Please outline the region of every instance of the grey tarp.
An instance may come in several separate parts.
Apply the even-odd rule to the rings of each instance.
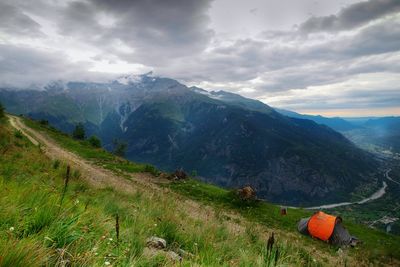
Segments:
[[[303,234],[306,235],[308,235],[309,234],[308,229],[308,222],[310,218],[310,217],[308,218],[304,218],[299,221],[298,226],[298,231]]]

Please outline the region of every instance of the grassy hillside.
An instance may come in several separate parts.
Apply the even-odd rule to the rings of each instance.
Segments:
[[[89,187],[76,169],[72,170],[70,182],[65,187],[66,163],[49,159],[39,148],[32,145],[21,133],[13,130],[3,118],[0,125],[0,266],[41,266],[45,265],[102,266],[109,264],[115,266],[169,266],[176,264],[164,252],[153,256],[145,246],[146,238],[157,236],[167,239],[167,250],[179,252],[180,248],[187,252],[181,266],[273,266],[276,258],[278,266],[289,265],[300,266],[336,265],[345,263],[362,265],[368,262],[387,263],[400,258],[400,239],[349,222],[348,218],[344,218],[350,231],[365,242],[356,249],[344,249],[344,253],[337,253],[337,248],[298,234],[296,230],[296,222],[299,218],[310,215],[308,211],[290,209],[287,217],[278,216],[278,207],[265,203],[241,203],[232,192],[192,180],[161,185],[163,189],[155,191],[148,187],[139,187],[131,194],[123,194],[110,188],[97,189]],[[63,134],[34,122],[26,120],[26,124],[48,134],[62,146],[93,162],[117,173],[146,171],[157,173],[151,166],[131,163],[115,157],[100,149],[91,148],[88,143],[75,141]],[[276,247],[280,254],[276,257],[276,249],[268,255],[265,243],[270,232],[276,233]],[[115,218],[118,213],[120,233],[118,241],[116,235]]]

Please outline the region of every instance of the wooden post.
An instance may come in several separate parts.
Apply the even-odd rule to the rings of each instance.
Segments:
[[[280,210],[280,215],[284,216],[287,215],[287,208],[285,207],[281,207]]]

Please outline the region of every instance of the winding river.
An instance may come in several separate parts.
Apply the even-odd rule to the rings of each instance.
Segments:
[[[355,202],[345,202],[330,204],[323,205],[319,206],[309,207],[303,208],[306,209],[313,210],[326,209],[330,209],[338,207],[352,205],[357,204],[361,204],[381,198],[386,192],[387,184],[384,180],[382,183],[382,187],[380,188],[370,196],[359,201]],[[385,172],[385,178],[393,182],[400,184],[396,181],[395,181],[389,176],[389,172],[392,170],[390,169]]]

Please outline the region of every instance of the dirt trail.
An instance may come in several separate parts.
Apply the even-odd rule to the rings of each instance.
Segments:
[[[119,177],[110,171],[94,165],[81,157],[62,148],[48,137],[43,134],[28,127],[22,122],[20,118],[13,116],[9,116],[11,125],[18,130],[20,130],[35,146],[40,144],[41,148],[48,157],[52,159],[56,159],[67,162],[74,168],[76,168],[80,170],[84,179],[91,185],[98,188],[111,187],[119,191],[130,193],[136,191],[135,184],[125,178]],[[139,173],[131,176],[134,178],[137,183],[139,179],[144,178],[143,181],[150,180],[149,174]],[[148,184],[146,185],[150,187],[152,185]]]
[[[157,183],[165,183],[165,181],[161,181],[150,174],[142,173],[129,174],[130,180],[124,177],[116,175],[112,172],[94,164],[67,150],[59,146],[56,142],[46,135],[25,125],[19,117],[9,115],[10,123],[15,129],[19,130],[35,145],[39,146],[46,155],[51,159],[56,159],[67,162],[73,168],[79,169],[82,174],[82,178],[94,187],[99,188],[111,187],[117,191],[125,193],[135,193],[138,189],[149,191],[153,193],[158,192],[161,194],[165,193],[175,195],[183,202],[179,208],[189,216],[196,219],[201,219],[208,221],[209,216],[215,216],[214,208],[199,203],[181,196],[157,185]],[[300,237],[292,232],[287,232],[276,229],[270,229],[266,226],[255,223],[250,223],[258,228],[260,237],[266,239],[270,232],[274,231],[278,238],[280,237],[289,242],[300,242]],[[242,223],[237,223],[230,220],[224,223],[229,230],[232,234],[244,233],[248,221],[239,214],[229,211],[222,212],[231,218],[236,218]],[[305,248],[318,258],[324,258],[333,265],[340,264],[344,259],[325,252],[317,250],[312,246]],[[351,262],[352,258],[346,258]]]

